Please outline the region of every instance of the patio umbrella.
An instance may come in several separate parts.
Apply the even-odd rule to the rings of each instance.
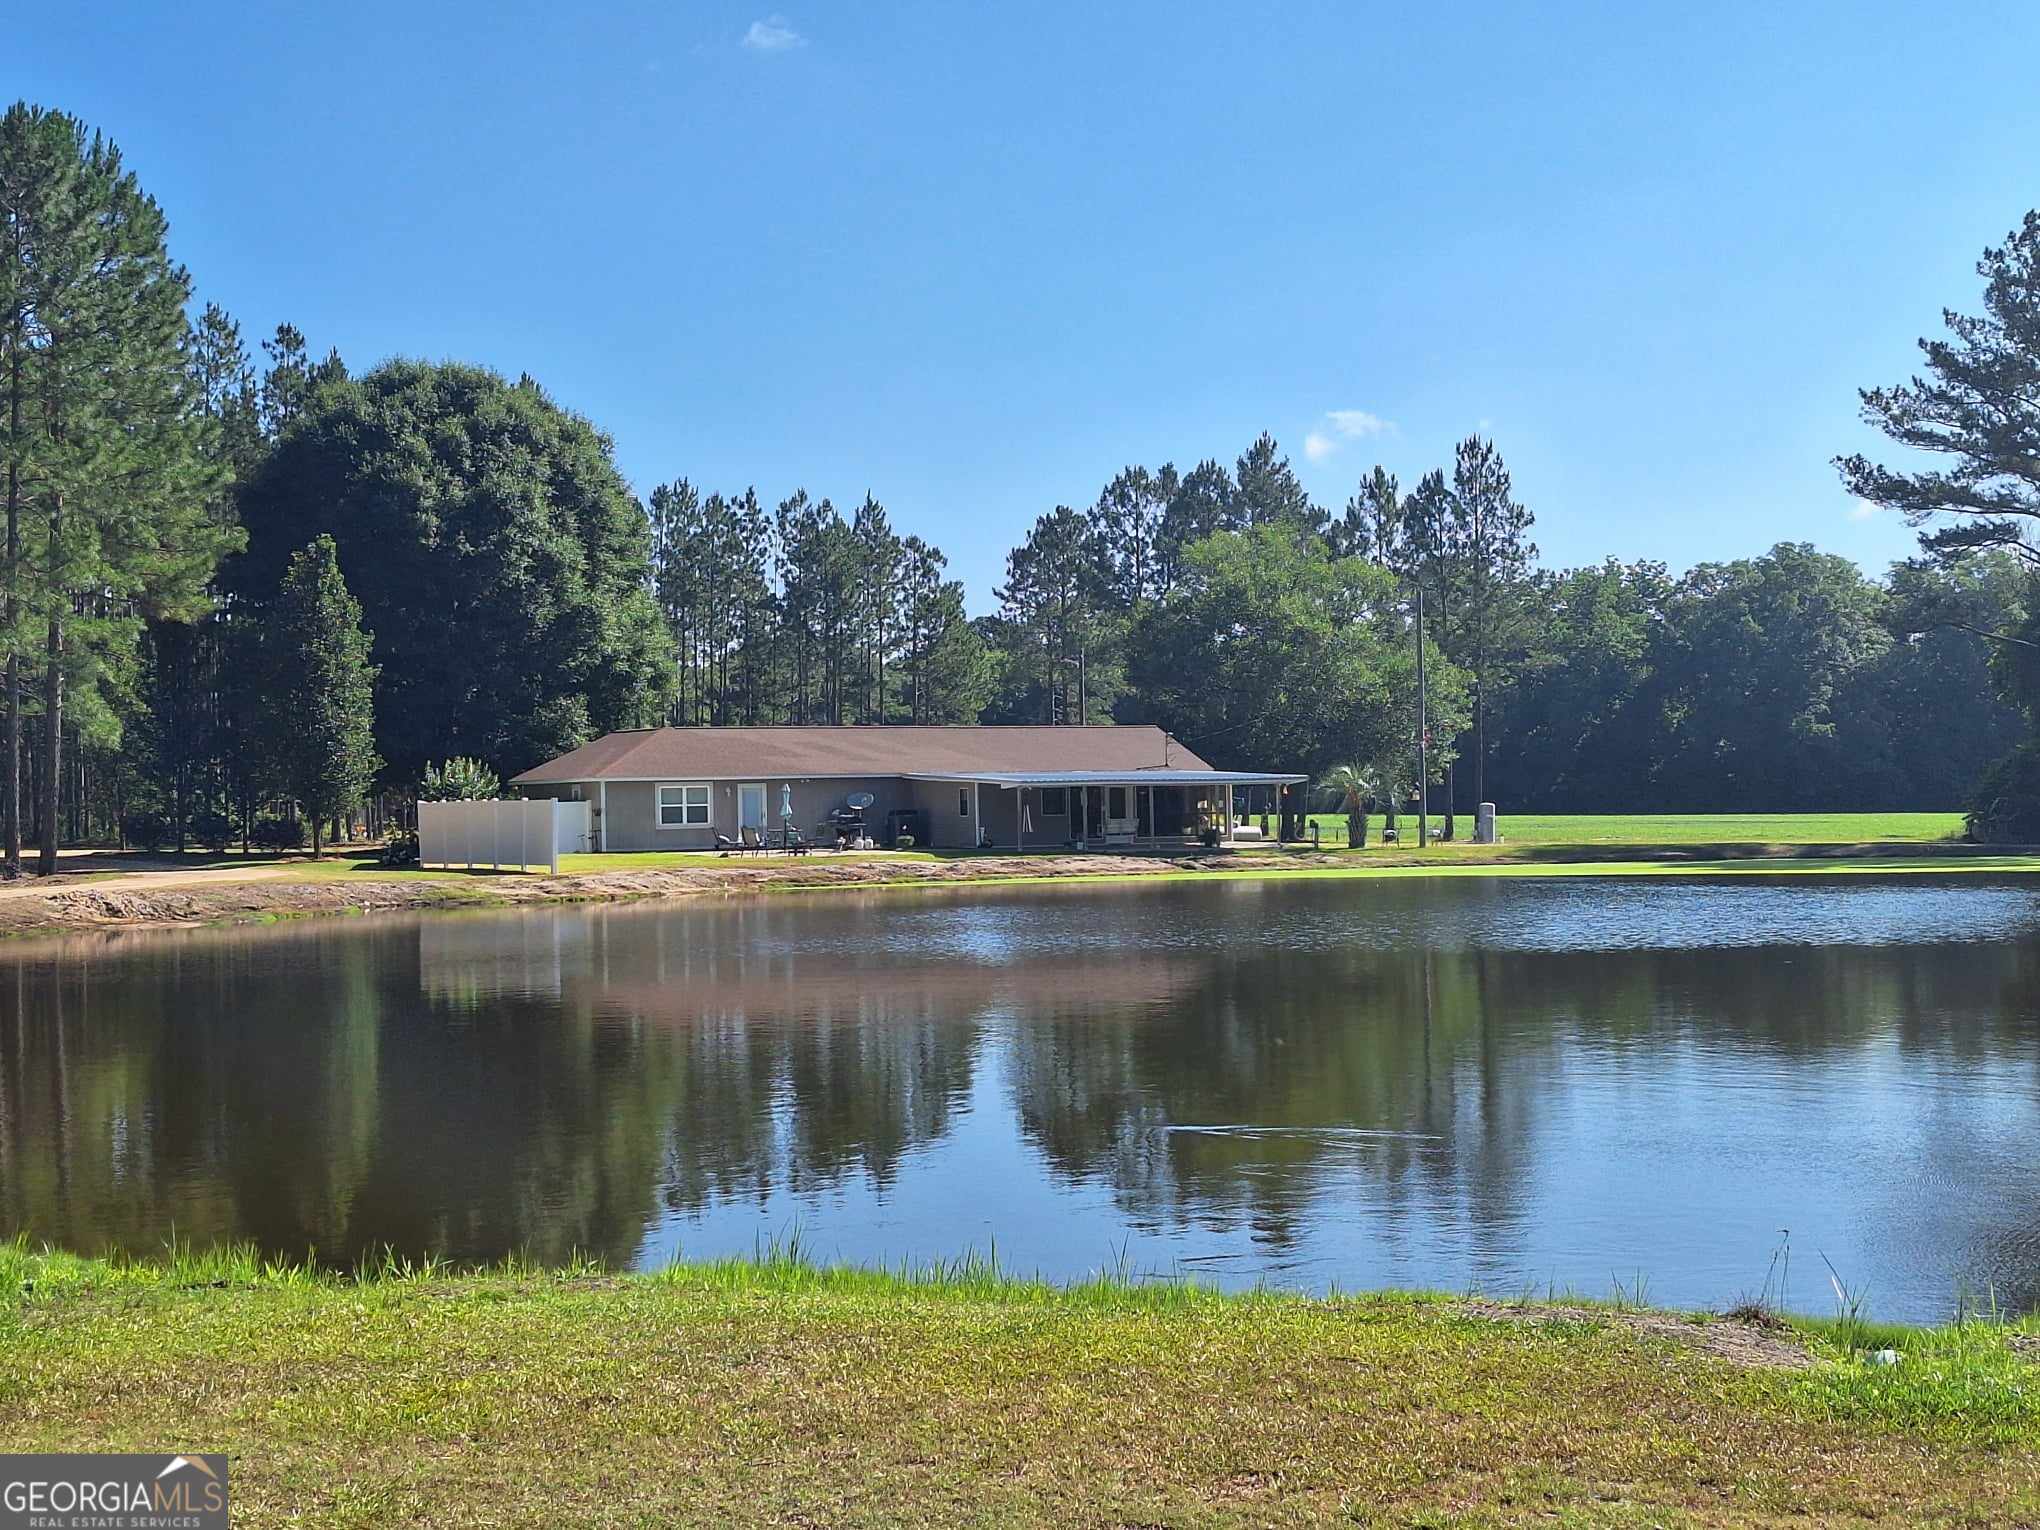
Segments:
[[[794,810],[790,783],[782,783],[780,814],[783,821],[790,822],[794,817]]]

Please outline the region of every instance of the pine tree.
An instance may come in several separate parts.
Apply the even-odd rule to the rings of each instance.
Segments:
[[[65,115],[17,103],[0,120],[0,267],[1,375],[9,379],[7,434],[8,538],[4,569],[11,785],[18,780],[26,664],[31,643],[40,647],[42,740],[39,871],[55,872],[67,728],[104,740],[117,738],[120,724],[103,687],[130,671],[144,618],[190,618],[205,609],[206,585],[234,534],[207,513],[220,479],[206,449],[213,426],[195,405],[183,353],[188,277],[166,254],[166,218],[123,165],[118,149]],[[18,864],[19,792],[9,789],[9,865]]]
[[[1218,531],[1239,529],[1245,524],[1239,509],[1239,493],[1229,472],[1216,459],[1206,459],[1178,479],[1172,468],[1163,469],[1168,477],[1168,492],[1155,544],[1156,586],[1158,595],[1166,597],[1177,581],[1183,549]]]
[[[850,526],[856,545],[858,592],[861,596],[860,626],[863,650],[858,687],[857,711],[859,722],[884,723],[887,719],[887,665],[896,641],[900,609],[901,539],[893,533],[885,509],[868,491]]]
[[[1331,527],[1328,534],[1337,555],[1363,557],[1386,568],[1399,569],[1402,557],[1402,504],[1397,477],[1377,464],[1347,503],[1342,520]]]
[[[1163,594],[1159,555],[1165,511],[1178,488],[1174,466],[1167,464],[1155,474],[1140,466],[1127,466],[1105,487],[1090,515],[1104,562],[1104,576],[1112,601],[1129,613]]]
[[[1311,500],[1272,436],[1264,432],[1237,460],[1235,468],[1238,508],[1245,525],[1280,524],[1306,531],[1322,531],[1327,517]]]
[[[1496,687],[1504,680],[1520,631],[1525,576],[1537,550],[1526,535],[1535,518],[1513,495],[1510,474],[1493,442],[1474,434],[1460,443],[1457,451],[1444,554],[1454,576],[1459,647],[1452,657],[1469,673],[1472,689],[1473,783],[1475,804],[1486,800],[1487,720]]]
[[[269,612],[272,646],[270,746],[283,785],[310,820],[314,857],[321,855],[323,823],[360,801],[381,765],[374,747],[374,688],[378,670],[370,661],[371,637],[361,629],[361,608],[342,580],[335,541],[323,534],[292,558]]]
[[[1921,533],[1921,545],[1932,557],[1951,562],[1979,549],[2002,548],[2040,567],[2033,529],[2040,523],[2040,211],[2030,212],[2002,246],[1986,250],[1977,268],[1985,280],[1982,316],[1945,312],[1950,338],[1920,340],[1927,375],[1898,386],[1862,392],[1862,416],[1902,446],[1951,458],[1949,470],[1914,473],[1893,471],[1858,455],[1836,461],[1850,492],[1874,504],[1900,510],[1915,527],[1946,517],[1947,522]]]
[[[967,618],[962,583],[944,578],[945,555],[915,535],[902,542],[901,624],[908,693],[907,720],[916,724],[975,722],[986,703],[991,667],[983,638]]]
[[[1117,635],[1108,606],[1105,576],[1107,563],[1094,522],[1065,505],[1038,518],[1021,545],[1008,552],[1006,580],[995,592],[1002,604],[1002,629],[1012,644],[1006,661],[1011,687],[1006,707],[1027,720],[1053,724],[1079,724],[1106,717],[1118,691]]]

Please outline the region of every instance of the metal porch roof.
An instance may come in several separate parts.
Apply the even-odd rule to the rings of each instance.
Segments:
[[[1303,783],[1309,779],[1305,774],[1152,768],[1114,771],[971,772],[909,773],[907,779],[949,782],[974,782],[1004,787],[1035,786],[1142,785],[1283,785]]]

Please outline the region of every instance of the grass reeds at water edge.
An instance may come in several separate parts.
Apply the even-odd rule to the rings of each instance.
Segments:
[[[815,1260],[797,1232],[755,1246],[751,1255],[672,1263],[640,1272],[615,1272],[585,1255],[548,1265],[518,1256],[479,1266],[385,1250],[344,1268],[271,1257],[246,1244],[201,1248],[175,1240],[159,1256],[86,1258],[31,1246],[24,1237],[0,1243],[0,1342],[32,1326],[48,1334],[67,1314],[108,1302],[191,1304],[228,1323],[236,1301],[296,1296],[320,1303],[353,1292],[396,1298],[421,1290],[458,1301],[527,1304],[541,1321],[592,1292],[629,1292],[635,1299],[767,1304],[797,1324],[806,1304],[819,1313],[927,1303],[950,1312],[1040,1309],[1060,1315],[1243,1322],[1299,1318],[1460,1326],[1494,1307],[1472,1292],[1383,1291],[1311,1297],[1261,1286],[1233,1294],[1181,1277],[1146,1278],[1134,1273],[1124,1252],[1085,1281],[1057,1282],[1002,1271],[995,1250],[880,1268]],[[1625,1319],[1651,1315],[1694,1328],[1739,1323],[1791,1335],[1813,1363],[1778,1379],[1791,1403],[1830,1419],[1871,1421],[1979,1442],[2040,1441],[2040,1317],[2015,1318],[1964,1300],[1950,1323],[1927,1328],[1874,1322],[1831,1263],[1826,1270],[1838,1309],[1832,1318],[1785,1312],[1790,1239],[1774,1258],[1761,1295],[1723,1313],[1660,1313],[1649,1307],[1646,1277],[1611,1278],[1611,1295],[1599,1299],[1551,1289],[1539,1300],[1533,1287],[1504,1304],[1541,1331],[1596,1335],[1622,1328]]]

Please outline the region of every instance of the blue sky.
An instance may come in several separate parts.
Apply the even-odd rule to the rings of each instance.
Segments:
[[[2024,5],[1567,6],[827,5],[432,3],[253,7],[194,3],[41,8],[10,18],[6,88],[108,129],[171,215],[175,253],[253,337],[288,319],[358,368],[398,352],[527,371],[615,436],[620,463],[640,491],[672,476],[776,499],[800,484],[848,506],[871,488],[903,527],[938,541],[985,610],[1009,544],[1057,501],[1084,505],[1123,463],[1234,457],[1262,428],[1274,432],[1319,500],[1336,508],[1376,459],[1412,480],[1476,427],[1498,438],[1549,564],[1650,556],[1680,567],[1801,538],[1878,567],[1912,548],[1908,529],[1847,499],[1828,460],[1873,440],[1856,419],[1855,388],[1904,377],[1943,306],[1975,306],[1974,260],[2040,201],[2039,7]]]

